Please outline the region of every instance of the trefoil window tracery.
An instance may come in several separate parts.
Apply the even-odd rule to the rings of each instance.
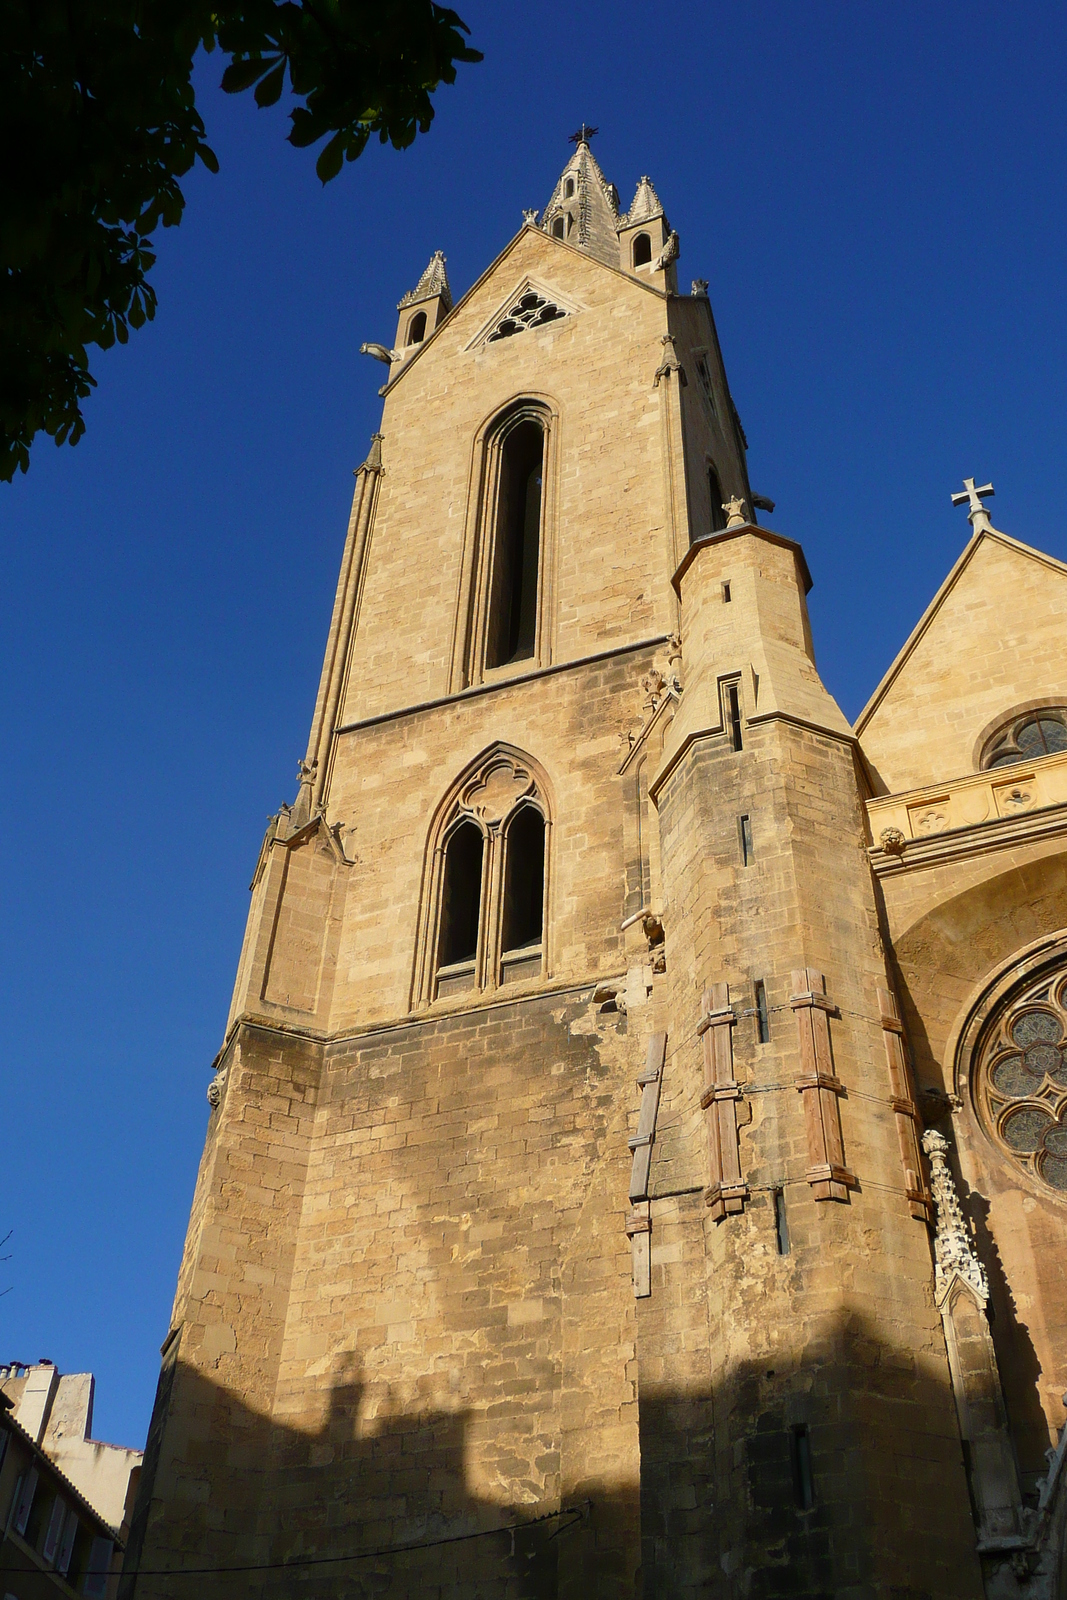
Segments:
[[[413,992],[413,1004],[535,980],[547,973],[547,923],[550,822],[545,781],[524,756],[498,745],[462,778],[440,812],[431,838]]]
[[[986,744],[981,761],[982,770],[1035,760],[1049,754],[1067,751],[1067,707],[1053,706],[1027,712],[1014,718],[1007,726],[998,730]]]
[[[486,339],[487,343],[496,342],[530,330],[535,330],[563,318],[567,312],[531,288],[516,299]],[[562,237],[562,222],[559,236]]]

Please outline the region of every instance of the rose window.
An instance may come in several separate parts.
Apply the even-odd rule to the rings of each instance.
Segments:
[[[1062,973],[1051,978],[1046,974],[997,1012],[980,1051],[976,1087],[980,1115],[995,1142],[1015,1161],[1052,1188],[1067,1194],[1067,980]]]

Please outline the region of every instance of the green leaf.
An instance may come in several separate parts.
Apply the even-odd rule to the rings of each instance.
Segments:
[[[337,133],[329,141],[320,154],[316,163],[316,173],[324,185],[337,175],[341,170],[344,154],[344,142],[342,134]]]
[[[197,148],[197,155],[207,169],[214,174],[218,174],[220,168],[217,156],[209,146],[201,143]]]
[[[275,104],[280,97],[284,84],[286,61],[284,56],[277,66],[262,79],[256,88],[254,97],[257,104],[261,109]]]

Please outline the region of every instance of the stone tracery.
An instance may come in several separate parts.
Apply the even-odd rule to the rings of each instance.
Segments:
[[[1067,1194],[1067,979],[1061,967],[1055,974],[1044,973],[995,1012],[977,1059],[974,1083],[979,1113],[991,1137],[1001,1150],[1051,1189]]]

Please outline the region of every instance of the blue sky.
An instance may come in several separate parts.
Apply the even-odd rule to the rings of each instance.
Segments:
[[[816,583],[811,599],[820,670],[853,718],[965,541],[967,524],[948,498],[966,473],[994,479],[996,525],[1067,559],[1062,480],[1067,412],[1064,161],[1067,11],[1047,3],[713,3],[496,5],[459,3],[486,60],[439,93],[433,131],[404,154],[375,146],[323,191],[309,156],[284,143],[285,116],[218,93],[219,58],[201,64],[200,100],[223,171],[191,177],[184,223],[160,238],[157,321],[93,365],[100,385],[87,407],[88,435],[74,451],[38,442],[29,478],[0,489],[6,689],[0,708],[10,781],[3,892],[4,1163],[0,1230],[15,1228],[0,1283],[0,1360],[51,1357],[64,1369],[97,1372],[97,1436],[143,1443],[205,1124],[210,1063],[220,1043],[256,856],[267,814],[291,796],[311,713],[353,480],[379,416],[380,367],[357,353],[361,340],[393,340],[396,301],[441,247],[458,297],[519,227],[523,206],[544,206],[582,119],[601,128],[593,148],[627,205],[639,174],[650,173],[682,240],[679,279],[708,278],[734,394],[748,434],[753,487],[779,502],[771,525],[803,542]]]

